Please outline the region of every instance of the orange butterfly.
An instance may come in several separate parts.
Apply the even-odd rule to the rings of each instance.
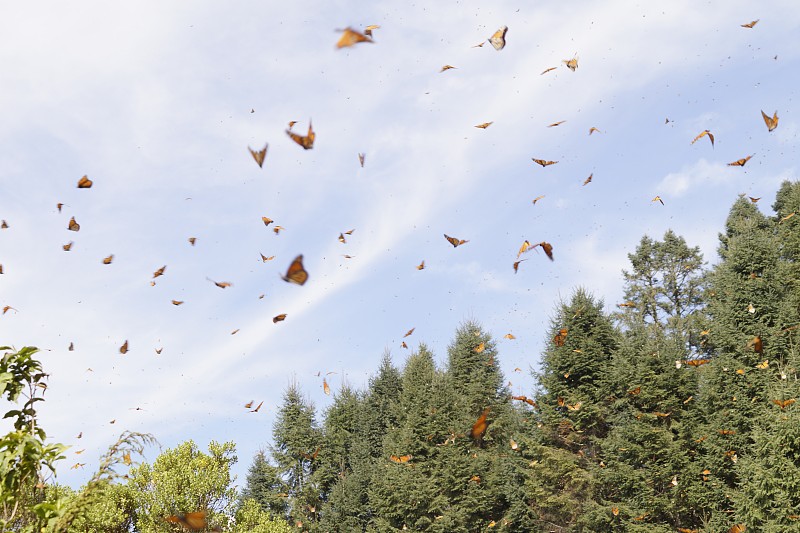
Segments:
[[[531,243],[527,240],[525,240],[522,244],[518,252],[517,259],[522,254],[526,252],[530,249],[532,248]]]
[[[274,256],[270,256],[268,257],[261,253],[260,254],[263,263],[264,262],[265,262],[273,260],[276,257]]]
[[[193,246],[195,245],[196,239],[195,237],[190,237],[188,240],[189,243]]]
[[[93,183],[85,174],[84,176],[80,178],[77,184],[78,189],[79,188],[91,188],[93,184]]]
[[[488,40],[497,51],[501,50],[506,46],[505,36],[508,30],[508,26],[503,26],[495,32]]]
[[[480,344],[476,346],[473,350],[475,353],[482,353],[485,349],[485,344],[486,343],[482,342]]]
[[[729,533],[743,533],[747,530],[745,524],[741,524],[736,524],[732,526],[729,530]]]
[[[290,130],[286,130],[286,132],[295,142],[301,146],[306,150],[312,149],[314,143],[315,137],[315,133],[312,127],[311,121],[310,121],[307,135],[303,136],[296,134]]]
[[[259,412],[259,411],[262,406],[264,402],[262,401],[261,401],[256,408],[250,411],[251,412],[255,413]]]
[[[549,124],[547,127],[549,128],[558,126],[566,122],[566,120],[562,120],[557,122]]]
[[[57,203],[57,209],[60,214],[62,210],[62,207],[66,204],[61,203]]]
[[[681,528],[677,528],[678,531],[682,533],[697,533],[700,531],[697,529]]]
[[[65,251],[70,251],[71,248],[73,244],[72,240],[71,242],[67,243],[69,244],[62,245],[62,249]]]
[[[768,131],[771,132],[777,128],[778,122],[779,119],[777,115],[777,111],[774,113],[772,118],[765,114],[762,109],[761,113],[765,123],[768,127]]]
[[[343,234],[341,232],[338,238],[338,239],[340,243],[346,244],[346,240]]]
[[[516,339],[516,338],[513,334],[509,333],[505,335],[504,334],[504,338],[511,340]]]
[[[108,265],[112,263],[113,259],[113,253],[102,260],[102,262],[103,264]]]
[[[407,349],[408,349],[408,347],[404,340],[402,343],[401,341],[401,347]]]
[[[534,407],[538,408],[538,404],[533,400],[523,395],[524,396],[512,396],[512,399],[515,400],[522,401]]]
[[[748,197],[752,203],[757,203],[761,198],[762,197]],[[752,277],[755,279],[755,276]]]
[[[685,361],[686,364],[690,366],[701,366],[710,362],[712,360],[708,359],[692,359],[694,360],[689,360]]]
[[[283,313],[285,314],[280,314],[272,318],[274,324],[275,323],[285,320],[287,316],[287,314]]]
[[[289,267],[285,276],[282,276],[282,279],[287,282],[295,283],[301,286],[305,284],[309,276],[308,272],[303,268],[303,255],[301,254],[296,257]]]
[[[326,395],[330,395],[330,388],[325,379],[324,377],[323,380],[323,390]]]
[[[714,137],[710,130],[704,130],[704,131],[697,135],[690,144],[693,144],[700,139],[705,136],[709,136],[708,137],[712,145],[713,148],[714,144]]]
[[[773,403],[779,406],[782,410],[796,402],[796,399],[789,399],[781,400],[773,399],[772,402]]]
[[[361,42],[373,42],[372,37],[361,33],[349,27],[345,29],[336,31],[343,31],[343,33],[336,45],[336,47],[340,49],[345,47],[349,47]],[[371,28],[376,30],[378,28]],[[371,29],[370,30],[370,34],[371,36]]]
[[[663,205],[665,205],[661,197],[659,196],[655,196],[651,201],[651,202],[655,202],[657,201],[661,203]]]
[[[793,212],[789,214],[781,218],[781,219],[779,223],[783,223],[785,221],[790,219],[796,215],[796,212]]]
[[[253,404],[254,404],[254,400],[252,400],[250,401],[244,405],[244,408],[248,409],[252,408]]]
[[[171,303],[176,306],[179,306],[183,304],[185,302],[183,301],[175,300],[171,300]]]
[[[564,60],[562,61],[570,70],[574,72],[578,67],[578,57],[576,56],[569,60]]]
[[[757,19],[745,24],[741,24],[740,26],[744,28],[748,28],[752,29],[759,21],[761,19]]]
[[[8,229],[9,227],[9,226],[6,221],[7,220],[2,220],[0,223],[0,229]]]
[[[77,231],[76,232],[80,230],[80,226],[76,221],[74,215],[70,220],[68,226],[68,230],[75,231]],[[6,227],[7,229],[7,224]]]
[[[406,463],[410,461],[414,457],[410,454],[399,456],[391,455],[389,459],[393,462],[400,464]]]
[[[425,262],[424,260],[418,265],[417,265],[416,269],[419,270],[423,270],[425,267]]]
[[[405,338],[409,336],[414,333],[415,328],[411,328],[411,329],[407,331],[403,338]]]
[[[455,247],[457,247],[466,243],[470,241],[467,240],[459,239],[444,234],[445,239],[451,244]]]
[[[378,29],[381,27],[378,25],[369,25],[365,27],[364,34],[364,35],[368,36],[372,36],[373,34],[372,35],[373,30]]]
[[[587,177],[583,183],[583,186],[585,186],[591,182],[593,178],[593,173],[591,173],[589,177]]]
[[[270,226],[268,225],[272,223],[275,222],[271,219],[265,216],[262,216],[262,221],[265,225],[266,226]]]
[[[488,414],[490,411],[490,407],[486,407],[475,423],[473,425],[470,432],[470,435],[474,442],[479,443],[482,439],[486,431],[488,426],[487,419]]]
[[[614,516],[618,516],[619,514],[619,508],[617,507],[612,507],[611,511]]]
[[[524,259],[516,261],[512,264],[514,271],[515,275],[518,271],[520,263],[525,261],[528,259]]]
[[[641,391],[641,386],[637,386],[637,387],[626,392],[630,395],[638,395]]]
[[[746,157],[730,163],[729,162],[728,166],[738,166],[743,167],[752,157],[752,155],[750,155]]]
[[[721,435],[735,435],[736,433],[736,431],[734,430],[723,429],[718,431],[718,433]]]
[[[447,64],[441,68],[440,73],[444,72],[451,69],[455,69],[458,68],[451,65]]]
[[[558,67],[549,67],[540,73],[540,75],[544,75],[545,74],[556,69]]]
[[[535,205],[537,202],[545,197],[545,195],[541,195],[537,197],[531,202]]]
[[[189,531],[199,531],[206,528],[208,525],[206,519],[206,511],[192,512],[194,513],[179,514],[167,517],[163,520],[167,522],[180,525]]]
[[[233,284],[229,282],[217,282],[207,277],[206,280],[210,281],[216,285],[218,287],[224,289],[229,287]]]
[[[544,167],[558,163],[558,161],[549,161],[541,159],[532,158],[533,161],[538,164]]]
[[[558,347],[563,347],[568,333],[568,328],[561,328],[557,334],[553,337],[553,343]]]
[[[761,338],[758,336],[756,336],[747,343],[747,348],[752,348],[756,353],[763,354],[763,344]]]
[[[595,127],[591,127],[589,130],[589,135],[591,135],[595,132],[602,133],[599,129]]]
[[[553,248],[551,244],[548,243],[543,241],[534,246],[541,246],[544,252],[548,258],[552,261],[554,260],[553,254],[552,252]]]
[[[128,352],[129,346],[128,340],[127,340],[120,346],[119,351],[121,354],[125,354]]]
[[[487,122],[474,126],[476,128],[485,129],[489,127],[489,126],[493,124],[493,120],[492,122]]]
[[[166,267],[166,265],[164,265],[153,273],[153,278],[156,278],[164,274]]]
[[[263,164],[268,148],[268,143],[262,150],[256,151],[252,149],[248,146],[248,149],[260,168],[263,168]]]
[[[360,165],[363,169],[365,162],[365,153],[358,153],[358,157],[360,164]]]

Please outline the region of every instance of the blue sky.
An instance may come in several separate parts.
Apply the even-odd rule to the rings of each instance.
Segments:
[[[73,445],[58,480],[75,486],[90,477],[99,456],[124,428],[153,433],[166,448],[191,438],[204,447],[210,439],[237,441],[240,483],[253,454],[269,442],[274,414],[288,383],[296,381],[321,411],[331,403],[316,372],[326,372],[334,393],[344,382],[363,387],[387,348],[400,366],[410,352],[399,347],[404,333],[414,326],[410,347],[424,341],[442,362],[457,325],[474,318],[498,339],[500,363],[515,392],[529,393],[554,306],[580,285],[604,299],[610,312],[621,299],[621,271],[644,233],[657,238],[671,228],[715,262],[717,238],[730,206],[740,193],[764,198],[758,205],[767,214],[781,180],[796,179],[800,11],[788,0],[758,7],[748,1],[636,3],[622,2],[438,2],[432,5],[364,2],[301,4],[269,2],[141,2],[130,5],[100,2],[19,4],[2,7],[0,45],[0,216],[10,227],[0,232],[0,305],[17,308],[0,317],[0,344],[37,345],[51,378],[41,419],[53,440]],[[337,29],[379,24],[374,43],[336,50]],[[552,242],[555,262],[532,250],[515,275],[511,266],[523,240]],[[317,135],[314,150],[304,151],[283,133],[290,119],[302,133],[311,119]],[[279,277],[301,252],[311,279],[302,287],[284,283]],[[473,48],[503,25],[509,26],[506,49]],[[270,145],[263,169],[257,166],[246,149]],[[770,134],[760,116],[777,110],[781,125]],[[264,215],[286,228],[277,236],[260,221]],[[715,135],[715,145],[691,139],[707,128]],[[470,242],[455,249],[443,239],[443,232]],[[84,173],[95,182],[92,189],[75,188]],[[260,413],[248,413],[243,404],[265,401]],[[580,63],[574,73],[561,63],[576,55]],[[82,225],[79,233],[66,230],[71,215]],[[743,169],[726,163],[754,154]],[[152,273],[165,264],[166,272],[150,287]],[[531,157],[560,161],[543,169]],[[352,229],[345,245],[337,241],[338,233]],[[234,284],[219,290],[207,278]],[[124,356],[117,349],[126,339],[131,350]],[[760,18],[752,30],[739,25]]]

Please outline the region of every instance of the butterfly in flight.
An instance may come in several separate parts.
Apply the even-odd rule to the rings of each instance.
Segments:
[[[562,121],[555,122],[548,125],[547,127],[550,128],[558,126],[566,122],[566,120],[560,120]]]
[[[761,113],[764,121],[767,127],[769,132],[771,132],[777,128],[779,119],[776,111],[771,118],[766,114],[765,114],[762,109]]]
[[[664,203],[660,196],[655,196],[651,201],[651,202],[655,202],[657,201],[664,205]]]
[[[505,47],[506,43],[505,37],[508,30],[508,26],[503,26],[497,30],[488,40],[497,51],[501,50]]]
[[[578,57],[576,56],[571,59],[562,61],[570,70],[574,72],[578,67]]]
[[[369,26],[365,27],[364,34],[366,36],[372,36],[373,34],[373,30],[380,29],[380,25],[367,25]]]
[[[728,164],[727,166],[738,166],[743,167],[752,157],[752,155],[748,155],[747,157],[739,159],[739,160],[729,163]]]
[[[552,261],[554,260],[552,252],[553,248],[551,244],[543,241],[535,245],[534,246],[534,247],[539,246],[541,246],[544,252],[548,258]]]
[[[358,153],[358,159],[361,167],[363,168],[365,163],[365,153]]]
[[[195,245],[196,239],[195,237],[190,237],[188,240],[189,243],[193,246]]]
[[[705,136],[708,136],[709,139],[713,149],[714,145],[714,137],[710,130],[705,130],[699,134],[694,138],[690,144],[693,144],[700,139]]]
[[[406,463],[410,461],[414,457],[410,454],[399,456],[391,455],[389,459],[393,462],[400,464]]]
[[[593,178],[593,172],[589,177],[588,176],[584,182],[583,181],[583,186],[585,186],[591,182]]]
[[[307,271],[303,268],[303,255],[301,254],[296,257],[290,265],[285,276],[281,276],[284,281],[294,283],[302,286],[305,284],[309,276]]]
[[[451,69],[456,69],[458,68],[451,65],[447,64],[441,68],[440,73],[444,72]]]
[[[553,341],[554,345],[558,347],[563,347],[568,334],[568,328],[561,328],[558,333],[554,336]]]
[[[323,390],[326,395],[330,395],[331,392],[330,387],[327,382],[325,378],[323,378]]]
[[[287,314],[283,313],[273,317],[273,323],[277,323],[285,320],[287,316]]]
[[[262,150],[257,151],[252,149],[248,146],[248,149],[252,156],[255,160],[260,168],[263,168],[263,165],[268,148],[268,144],[266,144]]]
[[[549,67],[540,73],[540,75],[544,75],[545,74],[556,69],[558,67]]]
[[[791,399],[778,400],[776,399],[771,400],[772,403],[779,406],[782,410],[796,402],[796,399]]]
[[[228,282],[218,282],[211,279],[207,277],[206,280],[210,281],[216,285],[218,287],[224,289],[232,286],[232,283]]]
[[[371,35],[372,29],[378,29],[376,28],[371,28],[368,35],[359,32],[349,27],[345,29],[336,31],[343,31],[343,33],[336,45],[336,47],[340,49],[345,47],[349,47],[361,42],[373,42]]]
[[[167,517],[163,519],[167,522],[180,525],[188,531],[200,531],[208,527],[206,516],[207,515],[206,511],[200,511],[184,514],[178,514]],[[214,531],[222,531],[218,528],[215,528]]]
[[[93,184],[93,181],[88,178],[88,176],[84,175],[79,180],[77,184],[78,189],[79,188],[91,188]]]
[[[544,167],[558,163],[558,161],[549,161],[541,159],[532,158],[533,162],[534,162]]]
[[[416,266],[416,269],[419,270],[423,270],[425,267],[425,261],[423,260],[420,264]]]
[[[751,29],[758,23],[760,19],[757,19],[745,24],[741,24],[740,26],[744,28],[748,28]]]
[[[476,128],[485,129],[489,127],[489,126],[493,124],[493,120],[492,122],[487,122],[474,126]]]
[[[68,225],[68,230],[76,232],[80,230],[80,225],[76,222],[75,217],[71,217],[71,218]],[[7,224],[6,227],[7,229]]]
[[[119,352],[123,355],[127,353],[129,349],[129,344],[127,339],[121,346],[120,345]]]
[[[302,136],[293,132],[289,129],[286,130],[287,135],[298,144],[306,150],[312,149],[314,143],[315,137],[315,133],[312,127],[311,120],[309,124],[308,132],[306,136]]]
[[[411,335],[415,330],[415,328],[411,328],[411,329],[407,331],[403,338],[405,338]]]
[[[111,254],[103,259],[102,262],[104,265],[108,265],[112,263],[114,257],[113,254]]]
[[[153,273],[153,278],[156,278],[163,275],[165,271],[166,267],[166,265],[164,265]]]
[[[444,234],[445,239],[451,244],[454,246],[452,247],[457,247],[466,243],[470,241],[467,240],[459,239]]]
[[[595,127],[591,127],[589,130],[589,135],[591,135],[595,132],[602,133],[599,129]]]

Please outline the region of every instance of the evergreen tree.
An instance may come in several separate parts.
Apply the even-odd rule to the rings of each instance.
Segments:
[[[270,464],[263,450],[256,453],[248,472],[245,487],[242,492],[241,497],[242,505],[245,500],[254,500],[262,510],[267,511],[273,515],[283,517],[287,515],[288,507],[286,498],[281,494],[286,494],[288,489],[279,475],[278,469]]]

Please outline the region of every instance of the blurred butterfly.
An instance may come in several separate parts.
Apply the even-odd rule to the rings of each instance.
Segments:
[[[595,127],[591,127],[589,130],[589,135],[591,135],[595,132],[601,133],[599,129]]]
[[[504,334],[504,338],[511,340],[517,339],[516,338],[513,334],[509,333],[505,335]]]
[[[740,26],[744,28],[748,28],[752,29],[759,21],[761,19],[757,19],[745,24],[741,24]]]
[[[770,401],[779,406],[782,410],[796,402],[796,399],[790,399],[780,400],[774,399]]]
[[[753,203],[757,203],[761,198],[762,197],[748,197],[752,204]],[[755,276],[752,277],[755,279]]]
[[[693,144],[700,139],[705,136],[708,136],[709,139],[713,148],[714,144],[714,137],[710,130],[705,130],[699,134],[694,138],[690,144]]]
[[[619,514],[619,508],[617,507],[612,507],[611,511],[614,516],[618,516]]]
[[[522,401],[532,406],[533,407],[537,407],[538,409],[538,406],[535,401],[525,396],[512,396],[512,399],[515,400]]]
[[[265,216],[262,216],[262,222],[263,222],[265,226],[270,226],[268,225],[272,223],[275,222],[271,219]]]
[[[287,314],[283,313],[285,314],[280,314],[272,318],[274,324],[275,323],[285,320],[287,316]]]
[[[470,436],[475,443],[480,443],[486,431],[488,426],[487,419],[488,414],[490,411],[490,407],[486,407],[482,413],[473,425],[470,432]]]
[[[796,215],[796,212],[793,212],[781,218],[779,223],[781,223],[785,221],[790,219]]]
[[[364,30],[364,35],[368,36],[372,36],[373,34],[372,35],[373,30],[378,29],[381,27],[378,25],[368,25]]]
[[[532,158],[533,162],[534,162],[544,167],[558,163],[558,161],[551,161],[540,159]]]
[[[626,392],[630,395],[638,395],[641,391],[641,386],[637,386],[637,387]]]
[[[250,412],[256,413],[259,412],[259,411],[262,406],[264,402],[262,401],[261,401],[256,408],[251,410]]]
[[[497,51],[501,50],[505,47],[506,43],[505,37],[508,30],[508,26],[503,26],[495,32],[488,40]]]
[[[206,280],[210,281],[216,285],[218,287],[224,289],[232,286],[232,283],[228,282],[217,282],[207,277]]]
[[[80,178],[77,184],[78,189],[79,188],[91,188],[93,184],[92,180],[88,179],[88,178],[85,174],[84,176]]]
[[[314,142],[315,138],[315,134],[312,127],[311,121],[310,121],[307,135],[303,136],[296,134],[290,130],[286,130],[286,132],[295,142],[301,146],[306,150],[312,149]]]
[[[340,49],[345,47],[349,47],[361,42],[373,42],[372,38],[349,27],[345,29],[336,31],[343,31],[343,33],[336,45],[336,47]]]
[[[358,153],[358,159],[361,167],[363,168],[365,163],[365,153]]]
[[[401,341],[401,348],[409,349],[408,348],[408,347],[404,340],[402,343]]]
[[[757,369],[767,369],[769,366],[769,360],[765,360],[760,363],[759,362],[756,366]]]
[[[318,446],[313,453],[310,454],[305,452],[301,452],[302,456],[307,459],[311,461],[316,460],[317,457],[321,449],[321,446]]]
[[[188,240],[189,243],[193,246],[195,245],[196,239],[195,237],[190,237]]]
[[[537,197],[531,202],[535,205],[537,202],[545,197],[545,195],[541,195]]]
[[[341,233],[340,232],[338,239],[339,242],[345,244],[346,242],[346,240],[343,234]]]
[[[729,162],[727,166],[738,166],[742,167],[751,159],[752,155],[750,155],[746,157],[730,163]]]
[[[414,457],[410,454],[406,454],[408,455],[397,456],[393,455],[390,456],[390,460],[395,463],[401,464],[409,462]]]
[[[68,348],[68,351],[74,351],[74,343],[72,342],[70,342],[70,344]]]
[[[566,120],[562,120],[557,122],[549,124],[547,127],[550,128],[558,126],[566,122]]]
[[[419,270],[423,270],[425,267],[425,261],[423,260],[420,264],[416,266],[416,269]]]
[[[323,377],[323,390],[326,395],[330,395],[330,388],[325,379]]]
[[[190,531],[199,531],[206,528],[208,525],[206,519],[206,511],[192,512],[194,513],[179,514],[167,517],[164,520],[169,523],[178,524]]]
[[[176,306],[179,306],[183,304],[185,302],[183,301],[175,300],[171,300],[171,303]]]
[[[254,400],[252,400],[250,401],[244,405],[244,408],[248,409],[252,408],[253,404],[254,404]]]
[[[688,360],[684,362],[689,366],[701,366],[710,362],[710,359],[694,359],[692,360]]]
[[[255,160],[260,168],[263,168],[263,164],[268,148],[268,143],[262,150],[256,151],[252,149],[248,146],[248,149],[252,156]]]
[[[102,262],[103,264],[108,265],[112,263],[113,259],[113,253],[102,260]]]
[[[664,205],[664,203],[660,196],[655,196],[651,201],[651,202],[655,202],[657,201]]]
[[[480,344],[476,346],[473,350],[475,353],[482,353],[485,349],[485,344],[486,343],[482,342]]]
[[[512,264],[514,272],[516,274],[518,271],[520,263],[525,261],[528,259],[524,259],[516,261]]]
[[[440,73],[444,72],[451,69],[455,69],[458,68],[451,65],[447,64],[441,68]]]
[[[7,220],[4,220],[0,221],[0,229],[8,229],[9,227],[9,226],[6,221]]]
[[[761,339],[758,335],[750,340],[747,344],[747,348],[752,348],[756,353],[763,354],[763,344]]]
[[[128,352],[129,346],[128,340],[127,340],[120,346],[119,351],[121,354],[125,354]]]
[[[558,67],[549,67],[540,73],[540,75],[544,75],[545,74],[556,69]]]
[[[578,60],[577,56],[576,56],[571,59],[562,61],[570,70],[574,72],[578,67]]]
[[[588,176],[584,182],[583,181],[583,186],[585,186],[591,182],[593,178],[593,172],[589,177]]]
[[[409,336],[414,333],[415,328],[411,328],[411,329],[407,331],[403,338],[405,338]]]
[[[155,349],[155,352],[160,355],[162,353],[163,349],[163,347],[161,348]]]
[[[273,260],[276,257],[274,256],[270,256],[268,257],[261,253],[260,254],[263,263],[264,262],[265,262]]]
[[[557,334],[553,337],[553,343],[558,347],[563,347],[568,334],[568,328],[561,328]]]
[[[741,524],[736,524],[732,526],[729,530],[729,533],[743,533],[747,530],[745,524]]]
[[[493,120],[492,122],[487,122],[474,126],[476,128],[485,129],[489,127],[489,126],[493,124]]]
[[[5,315],[8,311],[12,310],[16,312],[18,312],[18,310],[8,305],[7,305],[3,307],[2,311],[2,315]]]
[[[531,243],[527,240],[525,240],[522,244],[518,252],[517,258],[519,258],[522,254],[526,252],[532,248]]]
[[[582,401],[581,403],[580,401],[573,405],[566,404],[567,409],[573,411],[579,411],[582,405]]]
[[[273,232],[277,235],[279,235],[280,231],[284,229],[286,229],[285,228],[279,225],[277,225],[273,228]]]
[[[677,528],[677,532],[678,531],[681,533],[699,533],[699,530],[697,529],[683,528]]]
[[[445,239],[451,244],[455,247],[457,247],[466,243],[470,241],[467,240],[459,239],[444,234]]]
[[[541,246],[544,252],[548,258],[552,261],[554,260],[553,254],[552,252],[553,248],[551,244],[548,243],[543,241],[534,246]]]
[[[153,278],[156,278],[164,274],[166,267],[166,265],[165,265],[160,268],[156,270],[153,274]]]
[[[77,231],[76,232],[80,230],[80,225],[76,222],[75,217],[71,217],[71,218],[68,225],[68,230],[75,231]],[[7,224],[5,227],[7,228]]]
[[[735,430],[723,429],[718,431],[719,434],[724,436],[731,435],[735,435],[736,433],[736,431]]]
[[[301,254],[296,257],[290,265],[285,276],[281,276],[284,281],[294,283],[302,286],[305,284],[309,276],[303,265],[303,255]]]
[[[771,132],[777,128],[778,122],[779,119],[777,115],[777,110],[774,114],[772,118],[765,114],[762,109],[761,113],[765,123],[768,127],[768,131]]]
[[[65,251],[70,251],[73,244],[72,240],[71,242],[67,243],[69,244],[62,245],[62,249]]]

